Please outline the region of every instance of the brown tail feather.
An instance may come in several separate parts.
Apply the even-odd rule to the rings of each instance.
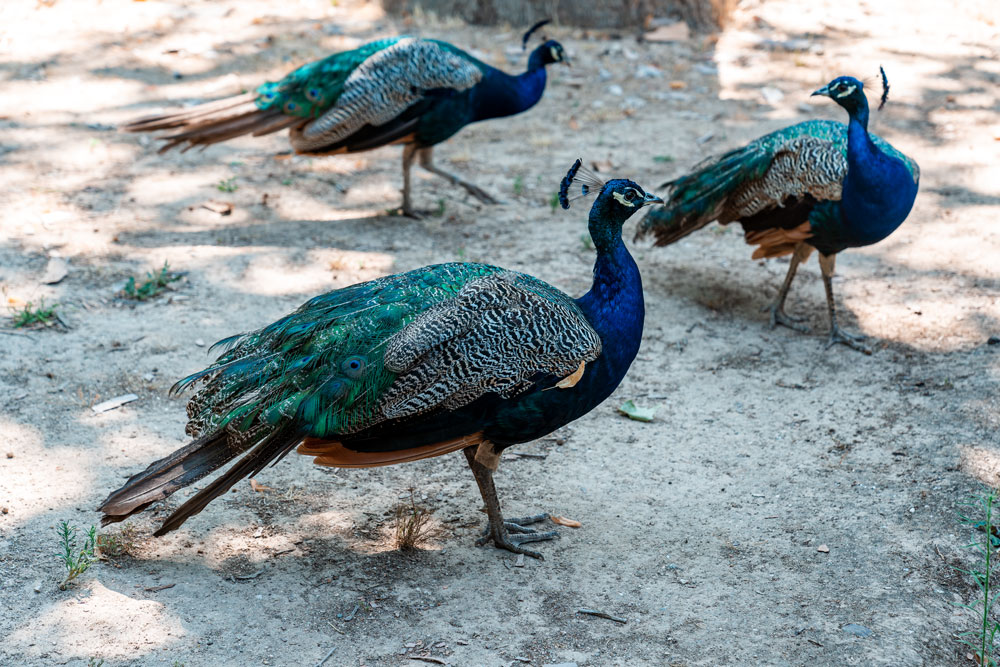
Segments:
[[[153,535],[159,537],[180,527],[187,519],[203,510],[212,500],[228,491],[235,483],[244,478],[256,474],[270,463],[279,460],[293,448],[301,440],[301,436],[292,432],[281,430],[273,433],[260,442],[245,456],[222,475],[217,478],[174,511]]]
[[[214,433],[194,441],[166,457],[151,464],[146,470],[133,476],[119,489],[113,492],[97,509],[106,515],[102,518],[102,525],[121,521],[134,514],[143,510],[154,502],[164,499],[176,491],[199,480],[237,456],[241,451],[230,446],[224,433]]]
[[[183,144],[185,151],[195,146],[205,146],[243,135],[261,136],[306,122],[307,119],[284,115],[280,109],[263,110],[256,107],[253,93],[246,94],[209,103],[175,113],[144,117],[126,125],[122,129],[131,132],[148,132],[162,130],[180,130],[161,138],[167,142],[159,149],[160,153]]]

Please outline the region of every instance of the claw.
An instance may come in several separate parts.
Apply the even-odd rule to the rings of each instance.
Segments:
[[[773,329],[780,325],[785,326],[791,329],[804,333],[809,333],[809,327],[801,324],[807,318],[787,314],[782,307],[773,304],[762,307],[762,312],[770,312],[770,328]]]
[[[542,554],[519,546],[527,543],[554,539],[559,537],[559,533],[555,531],[539,532],[533,529],[525,528],[525,524],[538,523],[548,518],[547,513],[523,518],[504,521],[502,530],[494,531],[490,525],[484,530],[482,535],[476,542],[477,546],[482,546],[492,541],[495,547],[541,560],[545,560]]]
[[[838,326],[834,325],[831,329],[826,346],[826,350],[838,343],[842,344],[862,352],[867,355],[873,354],[872,348],[865,344],[866,337],[864,335],[854,334],[843,330]]]

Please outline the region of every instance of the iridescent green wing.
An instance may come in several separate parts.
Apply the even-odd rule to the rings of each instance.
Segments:
[[[292,426],[301,433],[323,438],[358,432],[377,423],[440,409],[456,409],[491,391],[507,398],[529,388],[538,377],[565,377],[600,354],[600,339],[572,299],[535,278],[485,265],[457,263],[438,265],[345,288],[312,299],[295,312],[265,328],[220,342],[227,349],[211,367],[178,383],[176,391],[203,379],[205,384],[188,403],[188,432],[195,437],[226,428],[237,447],[279,427]]]
[[[410,108],[425,98],[428,91],[452,90],[462,91],[472,87],[482,79],[486,66],[462,51],[444,42],[407,37],[370,43],[353,51],[341,53],[301,67],[278,82],[265,84],[258,89],[257,106],[262,109],[280,108],[284,114],[314,119],[300,128],[294,128],[290,136],[293,148],[300,153],[329,149],[365,127],[382,127],[399,118]]]

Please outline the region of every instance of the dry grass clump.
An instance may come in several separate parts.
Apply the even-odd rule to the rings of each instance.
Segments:
[[[415,504],[414,494],[411,489],[410,503],[399,504],[395,511],[395,543],[398,550],[407,551],[416,549],[439,534],[439,529],[431,523],[431,511]]]

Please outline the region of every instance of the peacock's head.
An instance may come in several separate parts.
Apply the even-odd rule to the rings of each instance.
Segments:
[[[605,183],[593,172],[582,166],[582,160],[578,158],[561,182],[559,200],[564,209],[569,209],[570,201],[595,193],[597,198],[592,207],[591,217],[597,216],[604,222],[616,225],[619,233],[622,224],[631,216],[645,205],[664,202],[660,197],[645,192],[641,186],[628,179],[614,179]]]
[[[825,86],[813,92],[812,96],[820,95],[829,97],[850,113],[867,106],[867,99],[864,94],[864,85],[862,81],[850,76],[839,76]],[[884,70],[880,67],[883,90],[879,110],[884,105],[888,98],[889,86]]]
[[[529,57],[529,67],[532,69],[554,63],[564,63],[569,65],[569,61],[565,53],[564,47],[558,42],[554,40],[548,39],[542,35],[543,44],[534,49]],[[532,34],[551,21],[547,19],[534,24],[523,36],[522,41],[522,48],[526,49],[527,44]]]

